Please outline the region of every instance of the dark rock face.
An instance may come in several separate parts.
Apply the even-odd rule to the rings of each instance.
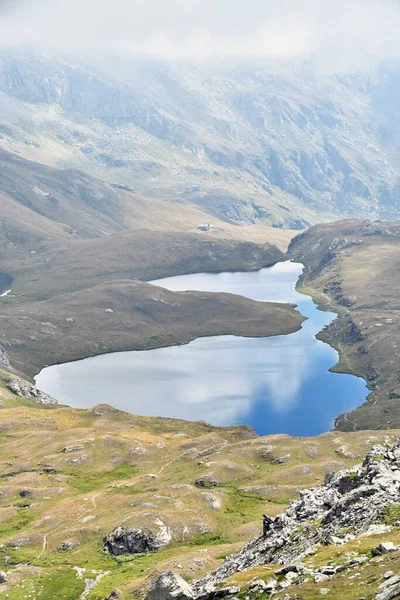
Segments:
[[[113,590],[110,595],[105,598],[105,600],[121,600],[123,596],[122,597],[122,593],[118,590]]]
[[[263,564],[289,564],[298,562],[314,551],[317,546],[350,540],[382,522],[388,508],[394,504],[400,504],[400,439],[393,447],[377,446],[370,451],[361,465],[334,474],[330,473],[323,485],[309,490],[302,491],[299,498],[291,503],[286,511],[274,519],[268,519],[268,526],[260,536],[252,540],[238,553],[227,558],[215,572],[196,583],[193,588],[198,595],[213,589],[215,585],[238,572],[247,570]],[[379,552],[393,551],[393,544],[389,543],[380,545]]]
[[[137,528],[129,529],[119,526],[110,534],[104,539],[104,548],[110,552],[114,556],[133,554],[145,553],[161,549],[162,545],[156,536],[150,533]]]

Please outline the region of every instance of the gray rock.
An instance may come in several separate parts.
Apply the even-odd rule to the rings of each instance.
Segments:
[[[76,445],[72,446],[67,446],[63,448],[62,453],[68,453],[78,451],[80,451],[84,449],[84,446],[82,445]]]
[[[388,579],[382,583],[379,587],[378,592],[374,600],[392,600],[397,599],[400,594],[400,574],[395,576]]]
[[[22,379],[14,376],[14,377],[5,383],[6,388],[10,391],[17,396],[45,405],[52,405],[57,404],[57,401],[53,398],[37,389],[34,385],[30,384]]]
[[[0,572],[0,584],[8,582],[7,581],[7,576],[5,572],[1,571]]]
[[[194,483],[197,487],[208,488],[212,487],[216,487],[220,485],[220,482],[217,480],[213,474],[207,474],[202,477],[197,479]]]
[[[391,542],[385,542],[381,543],[372,549],[372,552],[373,556],[381,556],[389,553],[396,552],[399,548],[400,547],[396,546]]]
[[[0,345],[0,367],[9,368],[10,366],[10,362],[9,357],[3,345],[1,343]]]
[[[178,574],[176,574],[171,571],[166,571],[151,585],[146,596],[145,600],[192,600],[194,597],[193,591],[190,585]]]
[[[115,556],[133,554],[145,553],[158,550],[164,545],[158,537],[150,532],[137,528],[129,529],[119,526],[104,539],[104,548],[111,554]]]
[[[60,545],[57,550],[59,551],[57,552],[66,552],[72,550],[76,545],[76,543],[75,543],[67,541],[60,544]]]

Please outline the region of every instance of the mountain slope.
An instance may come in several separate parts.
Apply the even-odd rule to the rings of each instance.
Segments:
[[[400,235],[399,222],[383,222],[371,223],[360,220],[348,220],[314,227],[294,239],[289,247],[289,256],[304,263],[306,268],[300,284],[301,288],[312,295],[324,308],[338,312],[339,316],[319,337],[331,344],[340,352],[341,360],[336,370],[362,376],[366,380],[371,391],[367,402],[362,406],[338,419],[337,425],[340,429],[349,430],[371,427],[385,429],[396,427],[400,422],[400,381],[398,365],[400,337],[399,322],[400,307],[399,301]]]
[[[232,66],[114,62],[100,67],[39,53],[3,52],[0,57],[1,144],[4,148],[55,166],[81,169],[98,177],[122,184],[157,197],[189,201],[215,216],[231,222],[253,222],[260,219],[277,227],[302,228],[308,224],[345,215],[394,218],[399,215],[398,196],[399,159],[398,144],[400,119],[395,104],[389,100],[399,85],[399,70],[397,64],[385,64],[369,72],[346,75],[330,74],[311,64]]]
[[[172,204],[155,198],[146,197],[118,184],[109,184],[76,170],[61,170],[48,167],[5,151],[0,151],[0,258],[26,258],[33,252],[41,252],[51,249],[72,246],[79,240],[106,237],[114,233],[145,228],[157,231],[197,232],[197,225],[210,220],[208,215],[184,201]],[[212,237],[239,239],[253,239],[263,241],[267,238],[277,242],[284,250],[292,236],[291,231],[283,232],[263,226],[239,227],[214,219]]]

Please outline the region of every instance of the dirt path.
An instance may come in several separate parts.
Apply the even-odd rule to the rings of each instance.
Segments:
[[[348,420],[347,416],[348,414],[348,412],[347,411],[344,415],[344,422],[346,422],[352,424],[353,424],[354,428],[354,431],[357,431],[357,424],[353,421]]]
[[[350,364],[349,359],[347,355],[343,349],[343,347],[341,342],[339,342],[338,347],[339,347],[340,357],[344,359],[347,364],[347,366],[351,373],[355,372],[354,371]]]
[[[37,555],[36,560],[39,560],[45,551],[46,551],[47,547],[47,542],[48,534],[44,534],[43,539],[42,549],[38,556]]]

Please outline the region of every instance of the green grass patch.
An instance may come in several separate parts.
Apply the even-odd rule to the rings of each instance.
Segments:
[[[246,492],[239,489],[231,489],[229,495],[229,500],[224,509],[225,514],[233,519],[237,525],[253,521],[261,518],[265,507],[266,500],[261,496],[251,492]]]
[[[198,535],[191,541],[190,545],[196,546],[211,545],[215,545],[224,544],[228,542],[227,538],[225,534],[221,532],[205,532],[207,533],[202,533]]]
[[[387,525],[393,526],[396,522],[400,520],[400,503],[395,503],[385,507],[382,521]]]
[[[34,518],[29,509],[25,508],[20,508],[17,514],[10,518],[0,522],[0,535],[2,536],[11,535],[25,529],[30,525]]]
[[[39,598],[43,600],[75,600],[81,596],[85,589],[85,584],[83,579],[78,579],[76,572],[71,568],[59,568],[48,572],[39,576],[31,576],[25,577],[17,584],[10,589],[7,596],[9,600],[20,600],[28,598]]]
[[[79,492],[84,493],[97,490],[103,486],[113,482],[131,478],[137,474],[137,468],[129,465],[120,465],[110,471],[92,472],[83,472],[81,471],[76,473],[72,472],[69,473],[69,485]],[[133,491],[135,488],[128,488]]]

